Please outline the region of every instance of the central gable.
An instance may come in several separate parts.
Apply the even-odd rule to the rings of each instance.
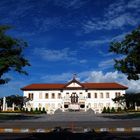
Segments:
[[[78,81],[74,78],[75,79],[73,79],[64,86],[64,88],[83,88],[83,85]]]
[[[73,82],[68,85],[65,87],[83,87],[81,85],[75,82]]]

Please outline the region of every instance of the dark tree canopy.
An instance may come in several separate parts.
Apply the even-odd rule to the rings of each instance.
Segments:
[[[13,103],[21,109],[22,107],[23,109],[23,107],[26,103],[27,102],[30,100],[29,98],[17,95],[11,95],[6,97],[6,102],[8,106],[8,107],[12,107],[12,105]],[[1,96],[0,101],[0,111],[2,108],[3,103],[3,99]]]
[[[127,108],[128,109],[135,109],[136,104],[138,106],[140,106],[140,93],[130,93],[128,94],[129,93],[125,94],[122,96],[114,97],[116,98],[112,99],[114,102],[119,104]]]
[[[23,41],[12,37],[6,34],[6,31],[11,28],[8,26],[0,26],[0,84],[4,84],[8,82],[10,80],[7,78],[3,78],[3,75],[8,72],[12,70],[18,72],[18,73],[27,74],[27,72],[23,70],[23,67],[28,66],[30,66],[29,61],[24,58],[22,53],[23,53],[24,48],[27,47],[27,43]]]
[[[116,58],[115,61],[115,66],[114,64],[115,69],[116,69],[127,75],[127,77],[130,81],[130,79],[136,80],[140,79],[140,25],[137,29],[133,30],[130,34],[126,35],[124,39],[122,41],[118,42],[112,42],[110,46],[110,52],[112,52],[119,55],[122,55],[122,58],[118,60]]]

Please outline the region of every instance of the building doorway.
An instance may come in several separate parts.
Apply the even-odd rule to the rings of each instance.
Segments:
[[[71,99],[71,103],[74,104],[78,103],[78,98],[79,98],[77,94],[76,93],[72,93],[70,97]]]

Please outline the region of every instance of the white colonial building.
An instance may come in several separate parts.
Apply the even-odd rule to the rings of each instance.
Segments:
[[[24,91],[23,92],[24,96],[31,99],[28,103],[27,101],[25,108],[28,108],[28,110],[37,108],[45,108],[48,114],[49,113],[53,113],[58,109],[64,111],[62,112],[69,111],[73,111],[71,110],[78,111],[86,111],[90,109],[94,110],[96,114],[96,112],[101,113],[103,109],[103,107],[111,107],[118,108],[118,104],[116,104],[111,100],[117,96],[120,96],[124,94],[127,87],[119,84],[117,83],[81,83],[75,79],[75,76],[71,81],[65,84],[54,84],[56,83],[50,84],[31,84],[20,89]]]

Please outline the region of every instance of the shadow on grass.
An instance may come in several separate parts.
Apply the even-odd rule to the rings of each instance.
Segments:
[[[36,119],[40,118],[40,116],[32,115],[16,114],[0,114],[0,121],[7,120],[25,120]]]
[[[105,118],[116,119],[140,119],[140,113],[134,113],[130,114],[126,113],[127,114],[108,114],[101,116]]]

